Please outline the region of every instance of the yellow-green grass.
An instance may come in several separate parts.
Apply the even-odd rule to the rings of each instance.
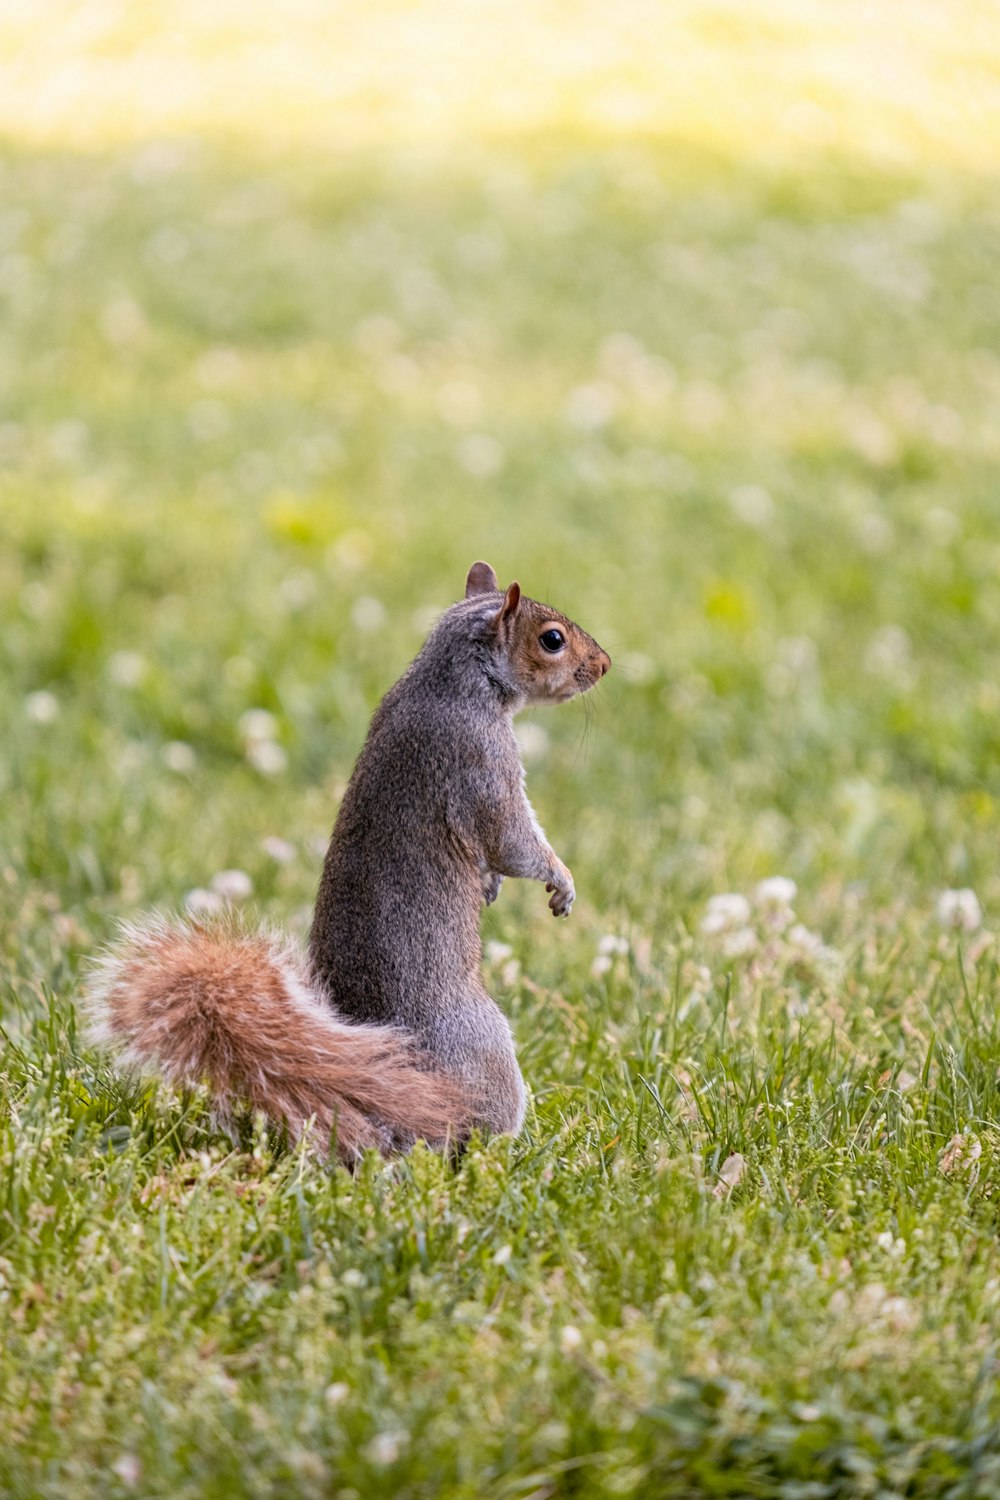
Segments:
[[[834,6],[500,8],[380,5],[365,9],[80,8],[0,21],[11,70],[0,100],[0,1016],[0,1492],[20,1497],[781,1495],[980,1496],[1000,1492],[995,1353],[1000,1314],[997,968],[1000,561],[1000,203],[994,167],[1000,49],[988,8]],[[424,1153],[348,1177],[248,1126],[237,1147],[213,1130],[206,1101],[121,1078],[83,1039],[74,1011],[86,963],[122,915],[177,906],[225,869],[247,872],[261,916],[303,931],[335,806],[373,708],[478,556],[578,618],[612,652],[616,670],[589,700],[529,720],[531,795],[581,894],[569,924],[552,922],[540,888],[509,884],[484,920],[489,984],[511,1016],[534,1100],[522,1139],[476,1144],[456,1169]],[[774,875],[797,882],[793,916],[754,892]]]

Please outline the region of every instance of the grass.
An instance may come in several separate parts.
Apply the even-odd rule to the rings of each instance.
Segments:
[[[598,44],[547,61],[517,109],[461,90],[432,106],[404,68],[396,97],[372,103],[370,45],[340,53],[308,4],[296,39],[304,98],[252,30],[189,32],[190,93],[148,93],[127,18],[92,8],[96,35],[26,33],[0,161],[0,745],[0,1492],[14,1496],[574,1497],[651,1495],[980,1497],[1000,1493],[997,924],[1000,361],[1000,196],[983,151],[1000,47],[972,4],[944,46],[926,9],[865,131],[875,59],[828,7],[785,7],[765,23],[685,9],[674,71],[704,85],[656,103],[657,64],[637,45],[616,65],[646,112],[627,129],[596,87]],[[348,1177],[248,1126],[238,1148],[212,1130],[206,1101],[121,1077],[81,1036],[75,1006],[85,965],[123,914],[174,905],[234,867],[249,875],[262,916],[304,930],[335,805],[373,709],[478,556],[578,618],[610,650],[617,667],[591,700],[525,721],[531,795],[581,897],[568,925],[551,921],[540,889],[510,883],[484,920],[489,984],[511,1016],[533,1101],[522,1138],[476,1143],[456,1170],[425,1152]],[[734,102],[749,44],[782,81],[779,99]],[[331,110],[342,88],[349,153],[330,148]],[[788,116],[800,74],[826,113]],[[963,91],[942,60],[976,41]],[[785,902],[759,884],[778,875],[798,885]],[[172,45],[147,16],[152,60]],[[964,897],[951,927],[943,891]]]

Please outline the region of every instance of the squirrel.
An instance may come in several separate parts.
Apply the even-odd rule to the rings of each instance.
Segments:
[[[523,596],[516,581],[502,591],[491,566],[477,561],[468,572],[464,599],[446,610],[411,665],[384,697],[374,716],[339,810],[324,864],[307,951],[271,930],[250,931],[231,918],[211,921],[154,917],[123,927],[118,944],[99,959],[86,989],[94,1039],[122,1050],[125,1064],[154,1069],[175,1086],[207,1082],[214,1116],[227,1129],[238,1106],[250,1106],[297,1139],[312,1121],[312,1142],[322,1153],[329,1144],[349,1167],[372,1146],[387,1156],[409,1149],[419,1137],[441,1150],[459,1144],[474,1129],[516,1135],[524,1120],[525,1092],[508,1021],[481,982],[480,909],[496,900],[504,875],[543,881],[554,916],[568,916],[576,896],[572,874],[550,847],[527,798],[512,716],[528,704],[561,703],[590,689],[612,666],[609,656],[586,631],[547,605]]]

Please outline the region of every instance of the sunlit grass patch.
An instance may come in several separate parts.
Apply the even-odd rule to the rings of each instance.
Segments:
[[[929,0],[907,6],[905,29],[895,8],[832,0],[786,0],[763,7],[691,0],[665,5],[638,0],[612,10],[594,3],[420,5],[388,0],[364,8],[311,1],[248,8],[232,3],[114,6],[92,0],[84,7],[66,3],[10,13],[0,21],[0,41],[10,61],[0,106],[0,125],[26,143],[107,145],[190,132],[270,144],[293,141],[326,150],[390,144],[534,137],[550,131],[592,139],[656,138],[691,143],[743,158],[791,160],[817,150],[878,160],[894,168],[928,165],[990,172],[1000,109],[997,80],[1000,33],[993,8],[982,0],[964,0],[946,10]]]

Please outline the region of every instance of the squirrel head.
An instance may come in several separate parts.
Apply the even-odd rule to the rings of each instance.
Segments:
[[[512,688],[527,703],[561,703],[592,688],[611,667],[611,659],[593,638],[572,621],[548,605],[524,596],[515,581],[502,591],[492,567],[479,560],[468,570],[465,599],[495,596],[498,609],[489,621],[489,630],[504,661],[505,674]]]

